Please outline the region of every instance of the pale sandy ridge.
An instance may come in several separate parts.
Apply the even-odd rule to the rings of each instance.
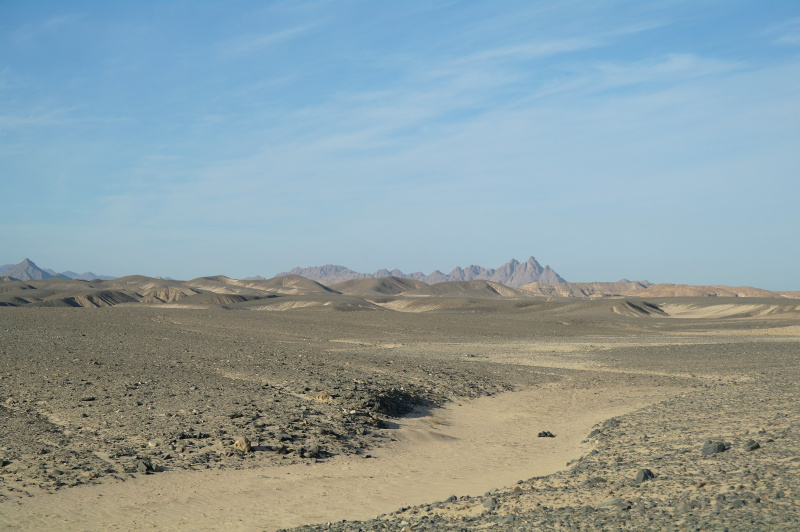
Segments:
[[[406,506],[446,499],[450,495],[478,495],[490,489],[563,469],[567,462],[587,452],[582,442],[593,425],[605,418],[625,414],[677,392],[672,388],[570,389],[569,382],[448,405],[401,421],[388,433],[393,443],[370,452],[373,457],[338,457],[316,464],[266,468],[243,471],[178,471],[109,484],[84,486],[3,505],[0,524],[11,530],[138,530],[149,529],[220,530],[269,530],[327,521],[367,519]],[[557,438],[537,438],[542,429],[555,433]]]

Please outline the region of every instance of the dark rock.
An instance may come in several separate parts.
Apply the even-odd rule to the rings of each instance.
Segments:
[[[306,452],[306,456],[310,458],[318,458],[320,457],[322,452],[320,446],[317,444],[312,444]]]
[[[704,443],[702,450],[702,455],[705,456],[724,452],[726,449],[726,445],[722,442],[714,442],[709,440]]]
[[[146,459],[137,459],[134,463],[137,472],[145,474],[149,474],[155,472],[155,469],[151,461]]]
[[[498,502],[496,498],[492,497],[488,498],[483,501],[483,506],[487,508],[489,511],[493,511],[498,505]]]
[[[554,438],[555,436],[554,434],[549,431],[542,431],[538,433],[538,437],[543,437]]]
[[[635,479],[637,483],[641,483],[655,478],[655,476],[651,470],[646,468],[644,468],[639,470],[637,474]]]
[[[370,399],[366,401],[366,406],[379,413],[390,416],[397,417],[410,413],[418,406],[425,404],[425,400],[404,390],[392,388],[391,389],[372,392]]]
[[[746,451],[753,451],[759,448],[760,448],[760,444],[757,442],[753,440],[749,440],[745,443],[744,447]]]

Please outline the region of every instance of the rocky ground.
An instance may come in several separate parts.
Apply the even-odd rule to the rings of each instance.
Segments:
[[[405,508],[370,521],[302,527],[298,530],[468,530],[488,528],[503,530],[799,530],[800,524],[800,417],[797,412],[796,384],[787,382],[771,390],[748,390],[748,395],[720,396],[690,396],[661,403],[630,416],[606,421],[591,434],[597,448],[562,472],[546,477],[521,480],[515,486],[487,492],[483,497],[457,497],[412,508]],[[761,418],[762,424],[729,424],[720,412],[747,419]]]
[[[731,370],[752,370],[724,378],[704,378],[705,383],[694,390],[628,415],[604,421],[586,436],[594,449],[558,473],[545,477],[520,480],[516,485],[490,491],[479,497],[452,496],[448,500],[407,508],[363,522],[343,522],[301,527],[298,531],[423,530],[738,530],[745,531],[800,530],[800,408],[798,404],[798,375],[800,367],[800,345],[796,341],[737,342],[732,338],[714,348],[707,348],[704,363],[696,358],[686,369],[722,370],[715,361],[727,359]],[[639,365],[657,364],[652,357]]]
[[[287,317],[271,313],[179,310],[105,309],[5,309],[0,309],[0,436],[0,497],[19,496],[76,485],[177,469],[255,467],[259,465],[324,459],[335,454],[365,454],[372,446],[384,444],[383,420],[406,413],[420,405],[502,392],[521,382],[545,382],[554,378],[527,367],[520,372],[479,362],[467,365],[408,352],[397,357],[361,329],[360,341],[337,337],[337,314]],[[388,332],[401,339],[415,336],[416,320]],[[257,452],[242,452],[231,446],[239,436],[247,438]],[[381,316],[369,316],[376,320],[365,328],[381,327],[380,339],[387,339]]]
[[[613,315],[606,307],[575,306],[492,313],[297,312],[273,313],[216,309],[163,309],[120,306],[106,309],[36,308],[0,308],[0,505],[81,484],[94,484],[183,469],[242,468],[323,460],[341,454],[367,455],[377,446],[390,444],[384,424],[422,404],[486,395],[568,379],[572,386],[683,386],[688,392],[631,414],[606,421],[586,436],[593,450],[555,475],[530,479],[473,498],[461,495],[362,521],[302,527],[298,530],[548,530],[553,529],[800,530],[800,410],[797,406],[800,349],[793,319],[691,320],[646,319]],[[244,436],[252,444],[252,453],[237,449],[233,442]],[[526,346],[537,346],[536,358],[553,347],[548,359],[533,359]]]

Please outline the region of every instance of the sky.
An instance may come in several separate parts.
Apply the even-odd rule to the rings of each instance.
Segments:
[[[511,259],[534,257],[570,281],[648,280],[655,283],[748,285],[775,290],[800,290],[800,3],[793,1],[562,1],[558,2],[342,1],[0,1],[0,265],[29,258],[42,267],[119,276],[133,274],[189,279],[206,275],[271,277],[294,267],[340,264],[365,273],[384,268],[426,272],[476,264],[496,268]]]

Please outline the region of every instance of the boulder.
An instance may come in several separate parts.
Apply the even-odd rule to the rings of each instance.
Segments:
[[[641,468],[637,474],[635,479],[637,483],[641,483],[655,478],[655,476],[651,470],[646,468]]]
[[[245,437],[238,437],[232,446],[236,449],[243,452],[251,452],[252,450],[251,442]]]
[[[703,456],[707,456],[710,455],[724,452],[728,447],[723,442],[707,440],[704,444],[701,451]]]

